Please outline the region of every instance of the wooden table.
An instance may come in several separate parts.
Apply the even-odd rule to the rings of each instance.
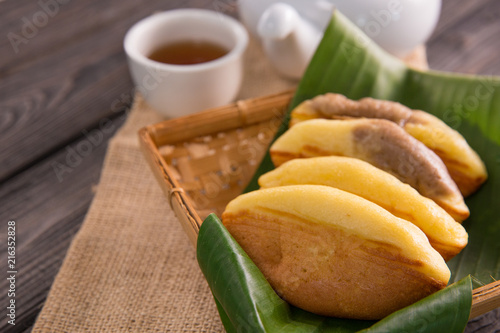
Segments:
[[[5,273],[7,221],[15,220],[17,229],[17,263],[18,267],[16,299],[18,305],[15,327],[6,323],[5,310],[8,286],[5,278],[0,279],[0,332],[29,332],[42,306],[72,238],[79,229],[93,197],[93,188],[98,182],[108,140],[124,121],[133,95],[133,85],[129,76],[122,43],[125,32],[133,23],[153,12],[183,7],[201,7],[236,15],[235,2],[230,0],[144,1],[93,0],[81,1],[59,0],[32,1],[24,0],[5,0],[0,3],[0,185],[0,259]],[[492,75],[500,75],[500,2],[495,0],[445,0],[439,25],[428,44],[428,59],[432,68],[441,70]],[[500,330],[500,311],[496,310],[471,321],[465,332],[492,332]],[[104,126],[109,129],[94,137],[93,130]],[[85,153],[75,155],[75,149]]]

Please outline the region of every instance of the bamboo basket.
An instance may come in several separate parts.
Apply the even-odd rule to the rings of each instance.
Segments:
[[[199,229],[205,217],[212,213],[220,215],[229,201],[241,193],[250,180],[266,151],[279,126],[293,95],[292,90],[282,93],[259,98],[243,100],[227,106],[217,108],[148,126],[140,130],[139,135],[142,150],[169,203],[179,220],[190,240],[195,247]],[[500,280],[473,290],[473,300],[470,319],[500,307]]]

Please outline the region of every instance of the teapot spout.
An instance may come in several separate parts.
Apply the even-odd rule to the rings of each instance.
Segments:
[[[268,8],[262,15],[259,21],[257,29],[259,35],[262,40],[264,50],[273,65],[279,73],[289,78],[299,79],[302,76],[321,38],[321,32],[309,22],[301,17],[297,11],[290,5],[283,3],[275,3]]]

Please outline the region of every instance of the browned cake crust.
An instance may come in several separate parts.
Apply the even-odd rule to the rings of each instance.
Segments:
[[[449,174],[441,159],[424,145],[393,123],[385,120],[371,119],[371,120],[355,128],[353,134],[357,149],[362,150],[362,154],[368,157],[371,164],[396,176],[403,182],[415,188],[423,195],[431,198],[451,196],[461,197],[461,194]]]
[[[309,221],[291,213],[275,212],[268,209],[269,214],[256,214],[249,211],[243,211],[236,214],[223,213],[223,221],[229,231],[267,278],[271,285],[281,297],[292,304],[308,311],[323,315],[359,319],[379,319],[432,293],[445,287],[446,283],[429,277],[418,271],[421,262],[401,256],[399,249],[393,245],[365,239],[345,231]]]
[[[340,94],[327,94],[317,96],[309,101],[311,107],[315,110],[319,112],[324,116],[332,119],[350,117],[361,118],[359,117],[384,119],[392,121],[402,127],[408,122],[418,121],[418,117],[415,118],[412,110],[398,103],[390,101],[378,100],[371,98],[364,98],[357,101],[351,100]]]
[[[487,178],[486,170],[479,157],[466,143],[460,134],[447,126],[435,116],[420,110],[413,110],[397,102],[365,98],[358,101],[351,100],[340,94],[327,93],[306,101],[297,108],[297,116],[292,115],[291,126],[298,122],[301,117],[314,118],[318,117],[332,119],[365,118],[384,119],[395,123],[420,140],[422,136],[437,135],[446,136],[457,142],[463,156],[459,157],[439,146],[429,146],[444,162],[452,178],[456,183],[464,196],[468,196],[476,191]],[[416,127],[424,130],[414,131]]]

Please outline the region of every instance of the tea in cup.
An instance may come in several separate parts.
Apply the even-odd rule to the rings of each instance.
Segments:
[[[136,23],[126,34],[124,44],[130,70],[134,82],[148,104],[163,115],[172,118],[227,104],[234,100],[240,89],[243,76],[243,55],[248,43],[248,35],[244,27],[237,21],[229,16],[208,10],[194,9],[179,9],[154,14]]]

